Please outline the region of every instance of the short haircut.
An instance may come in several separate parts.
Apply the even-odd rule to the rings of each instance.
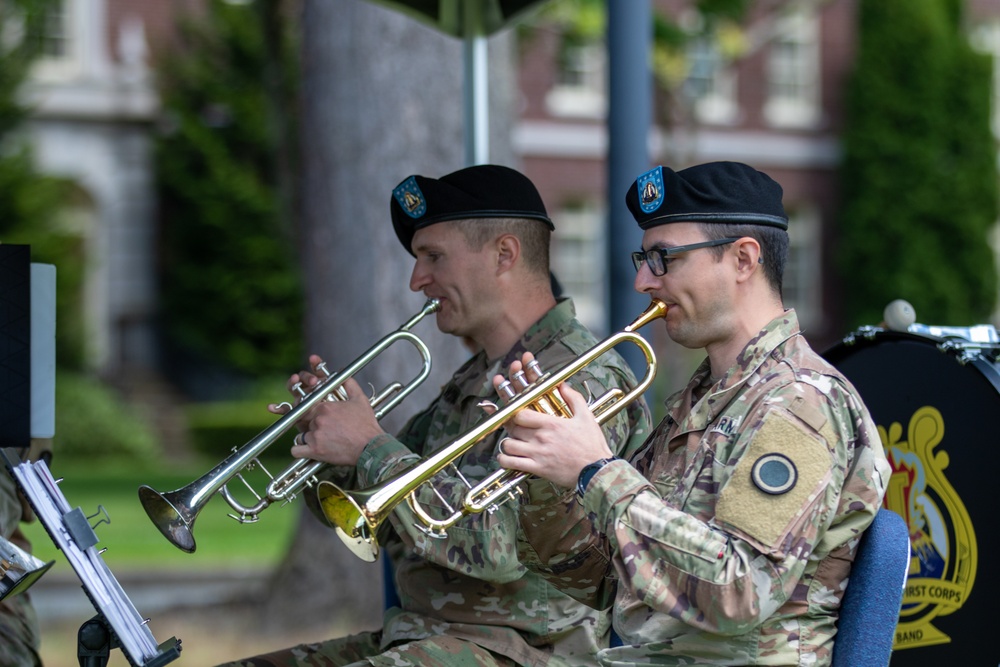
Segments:
[[[455,221],[456,226],[460,229],[469,248],[473,250],[481,250],[485,244],[504,234],[511,234],[519,239],[525,267],[531,272],[547,277],[549,273],[549,258],[551,235],[550,229],[536,220],[520,218],[475,218]]]
[[[765,278],[777,296],[782,300],[783,275],[788,256],[789,240],[787,231],[775,227],[755,224],[729,224],[713,222],[702,222],[697,224],[708,240],[716,240],[729,237],[749,237],[754,239],[760,244]],[[720,246],[708,249],[720,258],[724,253],[726,246]]]

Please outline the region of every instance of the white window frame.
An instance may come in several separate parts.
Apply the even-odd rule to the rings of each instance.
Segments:
[[[566,48],[566,58],[573,65],[569,70],[559,63],[559,80],[548,92],[545,99],[545,104],[549,113],[556,117],[598,119],[606,116],[607,106],[607,57],[605,43],[596,41]]]
[[[726,64],[709,36],[692,37],[687,49],[688,67],[688,76],[684,85],[688,95],[693,100],[693,110],[696,118],[700,123],[722,125],[733,125],[739,120],[738,107],[736,96],[737,75],[734,68]],[[697,81],[703,81],[702,90],[694,90]],[[696,72],[700,74],[696,77],[691,74]]]
[[[976,26],[971,35],[971,42],[974,48],[982,53],[992,55],[993,63],[993,71],[991,101],[991,127],[995,137],[1000,138],[1000,21],[995,20]]]
[[[821,217],[817,208],[809,203],[789,211],[789,251],[783,278],[783,293],[785,306],[796,310],[802,328],[821,328],[823,324],[822,293],[822,263],[821,240],[822,232]]]
[[[87,0],[59,0],[60,8],[58,12],[62,22],[61,34],[64,44],[63,53],[59,55],[43,54],[33,65],[32,76],[36,81],[57,82],[78,78],[84,71],[85,54],[84,50],[89,42],[85,21]]]
[[[573,297],[578,319],[594,332],[600,332],[606,329],[607,268],[605,211],[595,203],[583,202],[564,205],[553,216],[556,229],[552,240],[551,257],[551,268],[562,287],[564,296]]]
[[[778,20],[774,36],[767,57],[767,78],[768,96],[764,106],[764,116],[768,123],[775,127],[798,128],[816,127],[821,120],[820,97],[821,63],[819,42],[820,32],[820,21],[816,13],[809,11],[797,11]]]

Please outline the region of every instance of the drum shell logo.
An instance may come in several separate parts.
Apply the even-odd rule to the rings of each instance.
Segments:
[[[995,651],[981,639],[993,630],[994,602],[1000,594],[1000,580],[978,556],[1000,548],[1000,534],[990,528],[995,524],[995,472],[1000,455],[993,444],[992,416],[1000,412],[1000,374],[992,350],[959,350],[942,345],[941,339],[911,333],[881,331],[849,336],[823,354],[857,389],[878,428],[892,472],[883,504],[906,520],[911,536],[911,561],[896,632],[892,667],[920,666],[932,664],[996,664]]]
[[[951,614],[961,608],[967,599],[974,583],[978,564],[978,552],[975,535],[969,514],[945,473],[950,460],[949,453],[939,448],[945,434],[945,424],[940,411],[930,405],[919,408],[909,421],[906,441],[902,441],[902,425],[894,422],[888,429],[879,424],[878,429],[893,471],[887,489],[885,505],[902,516],[910,527],[911,559],[894,646],[895,650],[951,642],[950,637],[933,625],[935,617]]]

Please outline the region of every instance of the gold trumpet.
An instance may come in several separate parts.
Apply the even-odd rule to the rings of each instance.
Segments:
[[[347,491],[328,481],[320,482],[317,491],[323,513],[344,543],[360,558],[370,562],[377,559],[379,550],[376,534],[378,529],[400,502],[406,500],[420,522],[416,526],[432,537],[444,537],[447,530],[465,515],[495,510],[499,505],[519,494],[518,486],[529,474],[501,468],[474,487],[470,484],[461,508],[455,509],[445,504],[451,514],[439,519],[432,517],[416,500],[416,490],[454,463],[477,443],[501,428],[522,409],[529,408],[570,417],[569,409],[558,395],[558,386],[620,343],[627,341],[634,343],[644,352],[648,371],[635,388],[626,394],[620,388],[612,388],[588,406],[599,423],[603,424],[631,402],[639,398],[655,378],[656,362],[652,348],[636,331],[647,323],[666,316],[668,306],[655,298],[648,308],[624,330],[609,337],[555,373],[543,375],[478,426],[444,448],[394,478],[367,489]],[[445,499],[438,493],[439,501]]]
[[[168,540],[183,551],[194,552],[196,548],[193,532],[193,525],[199,513],[213,496],[218,492],[236,513],[228,515],[244,524],[256,522],[261,512],[276,501],[290,502],[302,488],[315,485],[317,473],[329,464],[307,459],[297,459],[277,476],[271,475],[257,458],[319,402],[325,400],[347,400],[342,384],[363,369],[380,354],[398,341],[406,340],[416,348],[422,359],[422,367],[418,374],[406,384],[393,382],[369,400],[378,420],[391,410],[428,377],[431,367],[430,352],[422,340],[409,331],[418,321],[441,308],[437,299],[429,299],[420,311],[398,329],[384,337],[342,371],[332,376],[322,364],[316,370],[324,375],[313,391],[305,392],[298,384],[294,388],[300,395],[300,402],[270,426],[239,448],[234,448],[233,453],[205,475],[186,486],[171,492],[161,493],[144,484],[139,489],[139,498],[150,519]],[[226,484],[239,477],[259,502],[251,506],[242,505],[229,491]],[[256,493],[240,472],[258,466],[270,480],[262,496]]]

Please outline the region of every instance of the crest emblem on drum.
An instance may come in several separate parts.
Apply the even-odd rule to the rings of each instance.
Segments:
[[[911,543],[911,561],[893,649],[913,648],[951,642],[951,638],[932,624],[935,618],[955,613],[965,604],[975,581],[978,557],[977,543],[970,517],[963,503],[944,474],[949,462],[949,453],[938,449],[946,430],[941,411],[927,405],[915,411],[908,424],[907,440],[903,441],[902,426],[894,421],[887,430],[880,424],[878,429],[893,471],[885,497],[885,505],[908,521]]]

